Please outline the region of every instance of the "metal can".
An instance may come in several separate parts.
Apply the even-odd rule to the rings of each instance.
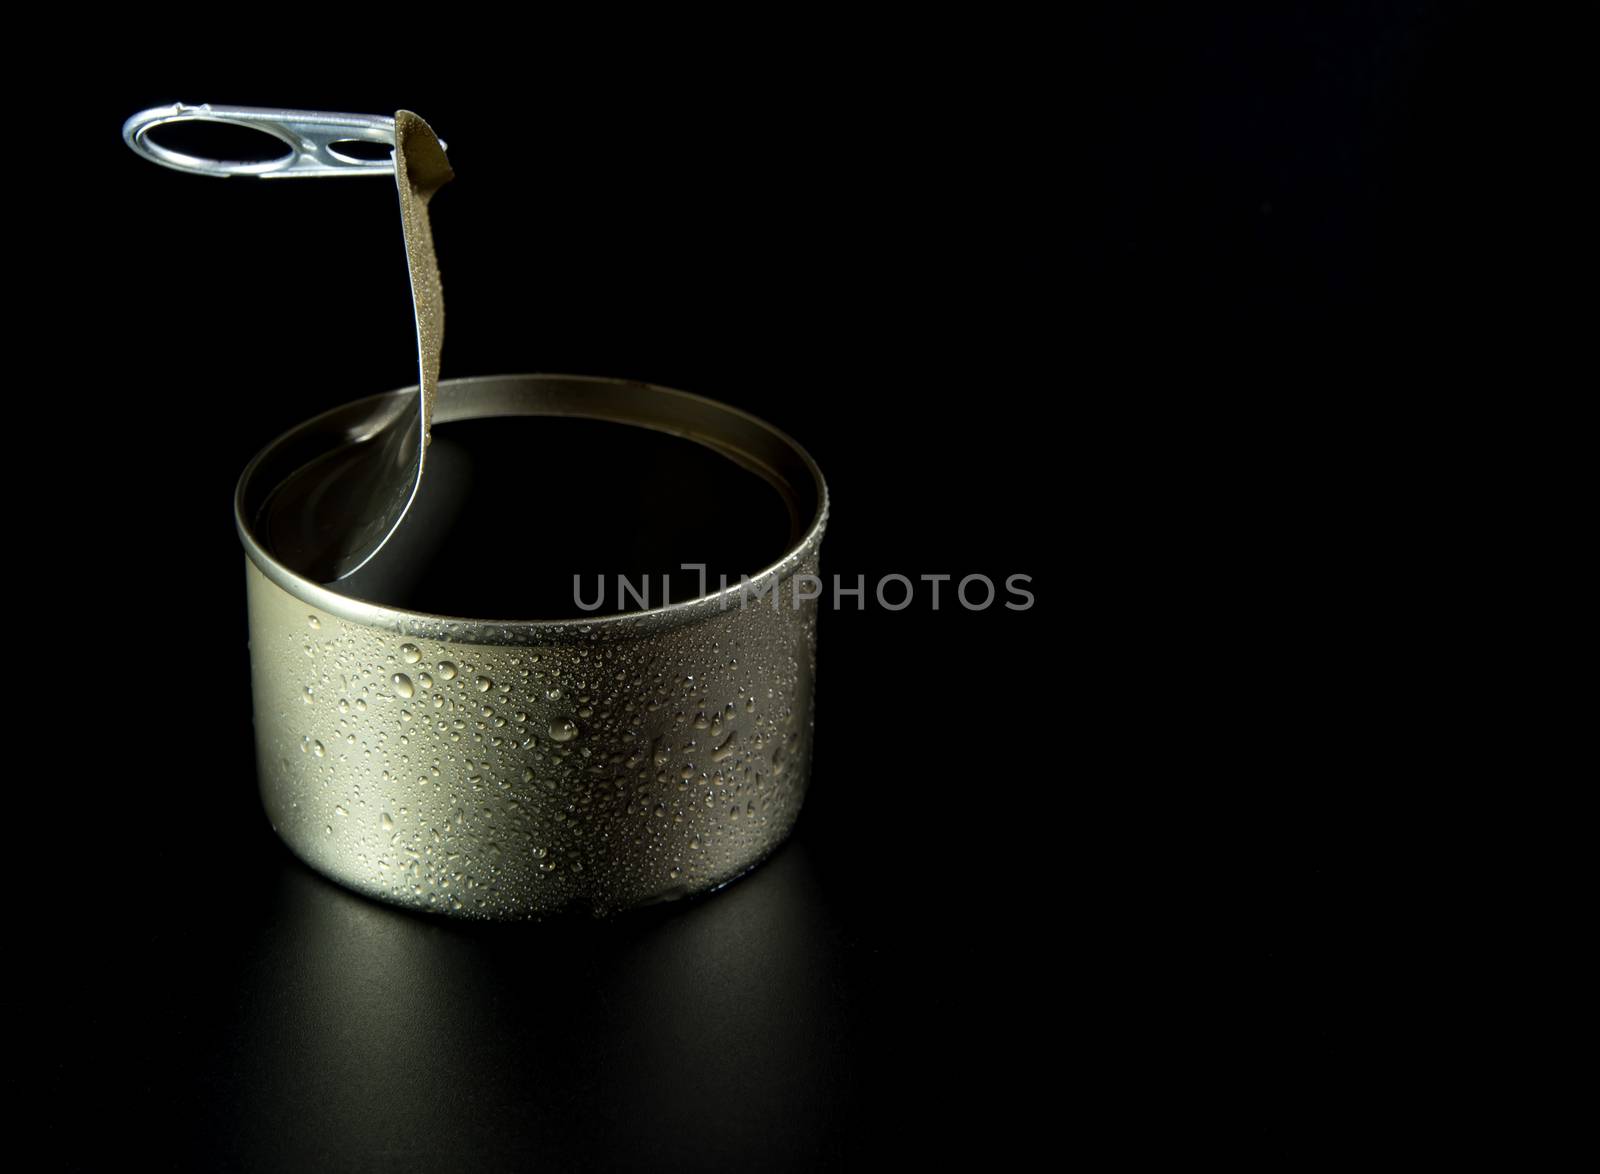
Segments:
[[[517,375],[441,382],[435,423],[515,416],[573,416],[653,429],[696,440],[765,479],[785,498],[795,522],[785,554],[743,583],[649,610],[554,620],[489,620],[432,615],[375,603],[299,576],[274,557],[261,520],[272,494],[294,471],[355,442],[413,388],[356,401],[318,416],[271,443],[244,470],[236,495],[236,520],[245,551],[256,746],[261,798],[276,833],[309,866],[358,892],[411,909],[481,919],[533,918],[575,908],[605,913],[715,889],[751,869],[783,841],[795,823],[810,777],[817,612],[818,552],[828,512],[827,488],[813,460],[787,435],[742,411],[698,396],[637,382],[577,376]]]

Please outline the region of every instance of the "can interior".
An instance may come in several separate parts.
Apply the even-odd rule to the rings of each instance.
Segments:
[[[651,385],[578,377],[523,376],[445,381],[419,492],[396,533],[364,568],[330,587],[343,596],[389,607],[442,616],[557,620],[641,609],[684,601],[769,568],[794,548],[815,522],[821,505],[821,482],[806,454],[769,426],[725,405]],[[241,479],[238,505],[242,529],[270,557],[275,535],[296,524],[305,495],[318,492],[314,470],[327,467],[382,420],[401,391],[345,405],[304,424],[263,451]]]

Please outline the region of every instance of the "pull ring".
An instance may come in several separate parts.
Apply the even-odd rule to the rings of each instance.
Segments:
[[[394,117],[204,104],[192,106],[180,103],[146,110],[129,117],[122,128],[126,145],[148,160],[175,170],[222,177],[241,176],[276,178],[372,175],[394,175],[393,158],[363,159],[338,151],[339,144],[362,141],[395,145]],[[219,123],[258,131],[275,137],[289,149],[285,157],[255,161],[230,161],[198,157],[164,147],[148,138],[150,131],[164,125],[193,121]]]

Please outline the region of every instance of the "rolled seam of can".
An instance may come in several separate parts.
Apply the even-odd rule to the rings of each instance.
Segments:
[[[589,377],[531,375],[449,380],[440,385],[437,422],[514,415],[577,416],[651,428],[698,440],[774,483],[796,521],[784,556],[742,585],[648,611],[562,620],[498,620],[443,617],[372,604],[299,577],[275,560],[258,537],[256,520],[266,499],[288,471],[358,435],[395,392],[335,408],[272,442],[244,471],[235,500],[245,550],[258,773],[264,807],[279,837],[307,864],[349,888],[398,905],[457,916],[496,919],[533,918],[577,907],[604,913],[714,889],[750,869],[784,840],[798,815],[809,780],[816,628],[816,601],[794,588],[797,576],[814,576],[828,507],[825,483],[811,458],[789,437],[750,415],[701,397],[641,383]]]

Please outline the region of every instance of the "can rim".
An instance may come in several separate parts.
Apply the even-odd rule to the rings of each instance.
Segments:
[[[781,557],[737,585],[652,609],[559,619],[505,619],[451,616],[377,604],[351,596],[297,574],[275,558],[256,538],[246,503],[266,462],[289,444],[321,432],[346,431],[339,421],[362,407],[392,397],[416,393],[415,385],[362,398],[329,409],[284,432],[262,448],[242,471],[233,496],[236,529],[249,561],[272,582],[313,609],[357,624],[454,643],[507,644],[594,638],[602,635],[673,627],[744,606],[747,597],[763,598],[769,591],[778,607],[778,585],[818,549],[830,508],[826,482],[811,455],[790,436],[755,415],[710,398],[654,384],[600,376],[530,373],[456,378],[440,381],[437,422],[491,417],[497,413],[456,411],[470,398],[491,398],[511,385],[547,384],[635,397],[643,404],[659,396],[661,406],[697,418],[701,431],[665,426],[666,414],[633,416],[602,402],[560,401],[524,415],[572,416],[650,428],[700,442],[760,476],[787,484],[788,480],[758,455],[740,447],[736,429],[752,430],[810,474],[817,504]],[[721,423],[721,431],[704,429]]]

